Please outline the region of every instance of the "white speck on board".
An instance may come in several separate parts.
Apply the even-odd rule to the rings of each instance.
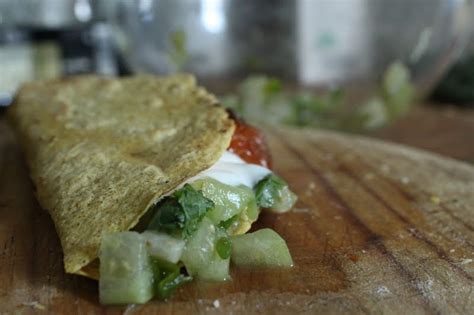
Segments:
[[[382,172],[387,173],[389,173],[391,169],[389,165],[385,164],[382,164],[380,168]]]
[[[471,258],[467,259],[464,259],[458,264],[463,265],[468,264],[473,262],[473,259],[469,259]]]
[[[429,279],[425,281],[421,281],[416,284],[417,288],[422,292],[423,296],[428,297],[426,298],[433,299],[434,297],[434,293],[432,289],[434,281],[432,280],[434,279]]]
[[[32,301],[30,302],[26,302],[22,303],[22,305],[32,307],[33,309],[40,310],[45,310],[46,308],[45,306],[37,301]]]
[[[386,296],[391,294],[391,291],[385,286],[380,286],[376,288],[375,293],[381,296]]]
[[[364,179],[366,180],[370,180],[374,178],[376,176],[372,173],[371,172],[364,174]]]

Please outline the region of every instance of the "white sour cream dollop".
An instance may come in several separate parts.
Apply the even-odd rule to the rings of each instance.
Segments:
[[[187,182],[190,183],[198,179],[209,177],[225,184],[233,186],[244,185],[252,189],[262,178],[271,173],[271,171],[263,166],[247,163],[235,154],[228,151],[226,151],[216,163],[208,169],[189,179]]]

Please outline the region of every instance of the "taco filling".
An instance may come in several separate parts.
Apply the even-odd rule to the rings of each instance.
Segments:
[[[264,229],[244,235],[250,228],[263,208],[278,213],[288,211],[296,201],[296,197],[289,189],[287,183],[270,170],[271,162],[269,153],[263,138],[257,130],[239,120],[229,148],[213,166],[186,181],[183,185],[151,207],[132,231],[112,233],[103,237],[100,249],[100,276],[99,283],[101,304],[112,304],[144,303],[154,297],[161,299],[168,299],[177,288],[195,278],[207,281],[224,281],[230,278],[229,273],[230,262],[236,265],[258,267],[291,267],[293,262],[285,242],[274,230]]]
[[[283,180],[272,173],[270,157],[263,138],[258,131],[235,118],[220,105],[216,97],[197,84],[194,77],[183,74],[162,77],[143,75],[120,78],[108,78],[91,75],[52,80],[30,82],[22,86],[7,114],[23,149],[37,198],[42,208],[48,211],[54,223],[64,254],[65,272],[99,279],[100,301],[105,304],[143,303],[155,296],[165,299],[178,287],[194,278],[216,281],[229,279],[229,263],[252,266],[291,266],[292,260],[285,243],[275,232],[266,229],[245,235],[263,207],[281,213],[291,208],[296,198]]]

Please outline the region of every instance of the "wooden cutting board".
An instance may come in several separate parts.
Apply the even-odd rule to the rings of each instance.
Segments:
[[[182,288],[169,303],[154,301],[143,306],[103,307],[98,304],[97,282],[85,278],[64,274],[61,249],[50,218],[37,204],[20,151],[4,121],[0,121],[0,314],[36,313],[81,314],[105,313],[110,314],[128,313],[187,314],[203,313],[222,314],[368,313],[407,314],[474,314],[474,168],[460,162],[401,146],[329,132],[311,130],[271,129],[267,131],[274,158],[276,172],[286,178],[300,199],[292,212],[280,215],[263,213],[257,227],[272,227],[286,239],[295,261],[295,267],[289,270],[250,270],[233,268],[231,281],[224,283],[194,283]]]

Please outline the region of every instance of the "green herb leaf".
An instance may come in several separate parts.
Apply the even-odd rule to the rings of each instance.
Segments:
[[[158,208],[147,229],[162,231],[166,232],[170,234],[178,230],[182,230],[185,226],[186,216],[181,206],[176,198],[172,197],[167,197],[162,203],[158,204]]]
[[[279,191],[283,189],[287,185],[285,181],[279,177],[273,174],[270,174],[257,183],[255,187],[255,191],[256,199],[258,205],[263,208],[271,208],[274,204],[279,195]]]
[[[188,61],[190,57],[187,48],[187,38],[186,33],[182,30],[178,30],[173,32],[169,34],[169,40],[172,48],[169,54],[170,59],[174,64],[177,70],[181,70],[185,65]]]
[[[220,258],[225,259],[229,258],[231,254],[232,249],[232,245],[231,241],[229,237],[222,237],[218,239],[215,246],[216,251],[218,254]]]
[[[154,277],[155,289],[155,294],[158,298],[162,299],[166,299],[170,297],[178,287],[192,280],[192,276],[187,276],[181,273],[180,267],[176,264],[173,264],[163,260],[152,257],[150,261],[152,268]]]
[[[155,215],[149,224],[148,229],[162,231],[186,238],[192,234],[196,229],[197,225],[208,211],[214,207],[214,203],[203,195],[200,191],[195,190],[191,185],[187,184],[184,187],[177,191],[172,195],[168,197],[161,203],[157,205],[157,210]]]
[[[281,81],[275,78],[269,78],[265,83],[263,92],[264,92],[265,95],[270,95],[278,93],[282,91],[282,85]]]
[[[178,265],[155,257],[150,257],[150,265],[151,265],[155,281],[156,282],[158,282],[169,274],[177,272],[179,273],[180,269]]]
[[[177,273],[172,273],[159,282],[156,287],[156,295],[161,299],[166,299],[170,297],[175,291],[179,287],[183,285],[188,282],[192,281],[192,277]]]

